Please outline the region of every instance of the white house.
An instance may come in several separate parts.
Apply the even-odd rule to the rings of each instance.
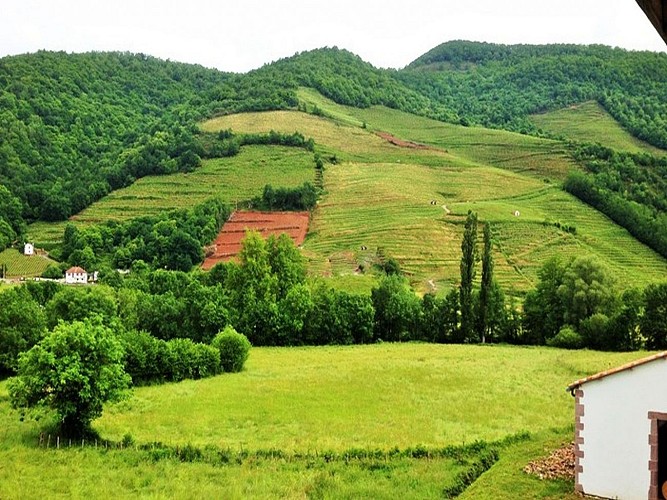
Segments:
[[[24,246],[24,255],[29,256],[35,255],[34,254],[34,245],[31,243],[26,243]]]
[[[88,279],[88,274],[83,268],[75,266],[68,269],[65,274],[65,282],[69,284],[82,283],[87,283]]]
[[[667,493],[667,417],[667,351],[576,381],[567,388],[575,398],[575,489],[584,494],[602,497],[630,500],[663,498],[661,490]]]

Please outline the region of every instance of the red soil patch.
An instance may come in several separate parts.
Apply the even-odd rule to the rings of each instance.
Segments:
[[[424,150],[435,149],[429,146],[410,141],[407,141],[400,139],[389,133],[385,132],[377,131],[376,135],[394,145],[407,148]]]
[[[237,255],[241,248],[241,242],[244,238],[247,230],[256,230],[265,238],[271,235],[287,234],[297,246],[301,245],[305,239],[309,220],[309,212],[269,212],[247,211],[238,211],[233,213],[223,227],[213,245],[210,254],[206,258],[201,268],[208,270],[219,262],[228,261]]]

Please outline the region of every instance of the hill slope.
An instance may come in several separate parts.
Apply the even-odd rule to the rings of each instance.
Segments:
[[[445,43],[426,53],[396,75],[399,80],[432,100],[454,111],[463,121],[516,130],[536,130],[527,118],[531,114],[557,109],[595,99],[630,133],[656,146],[667,150],[667,53],[633,52],[601,46],[553,45],[536,46],[524,45],[511,46],[476,42],[455,41]]]
[[[667,261],[634,239],[624,230],[596,211],[561,190],[558,184],[575,165],[560,142],[502,131],[446,124],[383,107],[357,108],[340,106],[303,88],[298,93],[304,105],[317,106],[335,120],[292,111],[238,114],[221,117],[205,122],[202,127],[209,131],[231,128],[242,132],[298,131],[315,139],[317,151],[325,158],[336,157],[336,163],[326,165],[324,179],[325,193],[314,214],[309,237],[304,245],[313,272],[329,276],[350,275],[372,263],[378,247],[398,258],[414,285],[422,291],[446,288],[458,282],[462,222],[468,209],[478,211],[481,220],[491,222],[497,243],[495,249],[496,273],[506,290],[525,291],[534,285],[538,269],[549,256],[593,254],[626,277],[623,286],[641,285],[659,279],[667,272]],[[387,133],[403,140],[407,145],[399,146],[387,140]],[[564,225],[576,227],[576,235],[563,230]]]

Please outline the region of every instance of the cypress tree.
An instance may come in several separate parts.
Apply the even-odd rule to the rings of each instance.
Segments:
[[[491,253],[492,247],[490,225],[487,221],[484,226],[483,232],[484,248],[482,258],[482,270],[481,285],[479,297],[479,308],[477,317],[478,321],[478,329],[481,336],[481,341],[483,344],[486,340],[486,335],[489,329],[489,312],[492,292],[493,280],[493,259]]]
[[[473,296],[472,292],[475,275],[475,265],[477,250],[477,214],[469,210],[466,220],[463,239],[461,247],[462,253],[460,268],[461,275],[460,294],[461,321],[460,336],[460,340],[466,341],[473,339],[474,317]]]

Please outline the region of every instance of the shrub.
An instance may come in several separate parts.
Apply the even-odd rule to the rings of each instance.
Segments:
[[[246,336],[237,332],[232,326],[227,326],[224,330],[216,335],[212,341],[211,345],[219,351],[221,365],[224,372],[240,372],[243,368],[244,364],[247,359],[251,345]]]
[[[580,334],[571,327],[569,326],[565,326],[559,330],[557,335],[547,341],[548,346],[569,349],[579,349],[583,347],[583,340]]]
[[[41,275],[41,277],[49,279],[59,279],[63,277],[63,272],[57,264],[50,264],[44,271]]]
[[[204,378],[218,374],[221,370],[221,362],[219,350],[214,347],[204,344],[198,343],[194,345],[195,361],[194,372],[196,378]]]
[[[132,380],[135,385],[157,382],[170,378],[170,374],[165,373],[165,368],[164,366],[166,350],[166,342],[156,338],[145,332],[130,331],[123,333],[121,338],[124,348],[124,359],[125,371],[131,376]]]
[[[167,344],[170,357],[170,362],[172,381],[180,381],[188,378],[192,379],[196,378],[195,374],[196,354],[196,345],[192,340],[183,338],[178,338],[167,341]]]

